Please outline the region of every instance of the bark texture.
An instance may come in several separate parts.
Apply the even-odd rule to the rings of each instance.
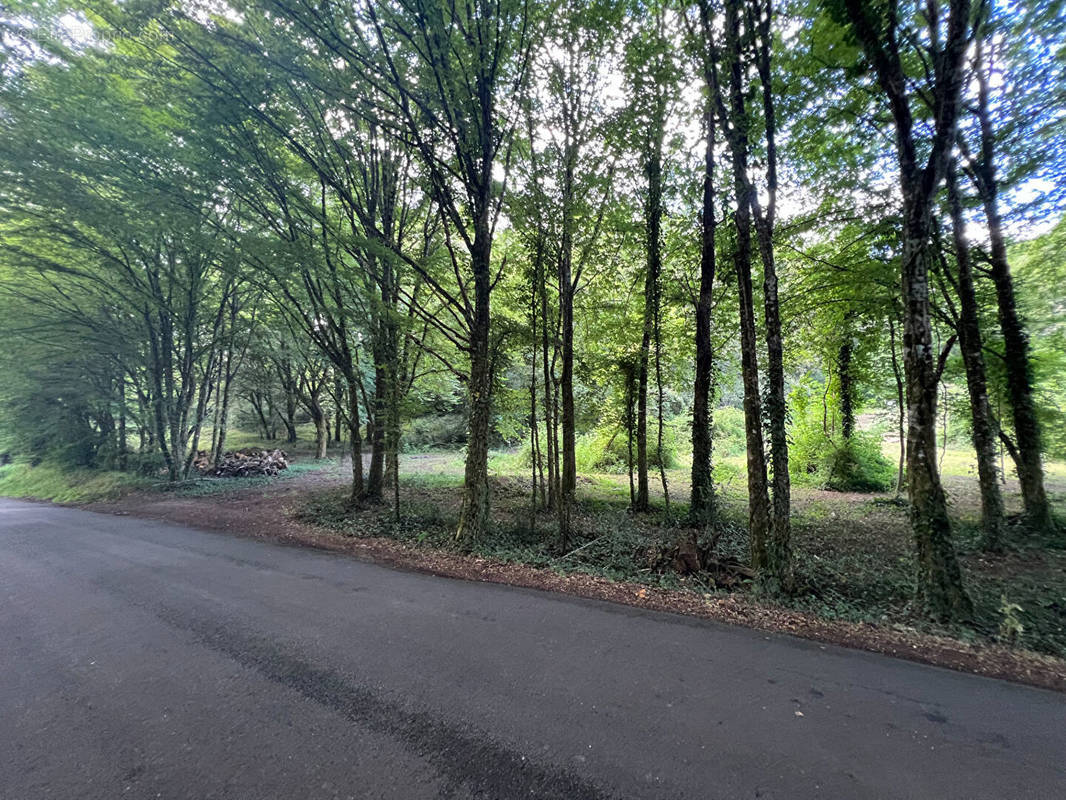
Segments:
[[[894,125],[902,196],[901,279],[904,313],[903,347],[908,413],[907,442],[907,469],[912,527],[916,553],[916,600],[935,618],[968,617],[973,608],[963,586],[936,457],[936,414],[938,374],[932,340],[929,294],[930,241],[933,200],[945,174],[951,145],[955,141],[963,58],[967,42],[970,8],[969,0],[950,0],[946,40],[942,45],[936,32],[930,43],[937,66],[929,91],[934,107],[933,131],[926,163],[920,166],[907,80],[898,45],[897,17],[858,0],[846,0],[845,8],[853,30],[870,61],[891,110]],[[937,20],[932,19],[933,31],[938,31]]]
[[[693,456],[691,474],[690,521],[696,526],[706,526],[714,520],[715,502],[712,465],[712,426],[711,393],[714,365],[712,337],[712,314],[713,292],[716,269],[716,224],[714,198],[714,156],[715,134],[713,98],[713,79],[708,65],[705,79],[708,95],[704,121],[706,140],[701,223],[702,232],[699,292],[696,307],[696,328],[695,335],[696,353],[693,401],[692,440]],[[705,35],[709,24],[704,21]]]
[[[649,507],[648,444],[648,396],[649,374],[652,341],[656,331],[659,309],[662,260],[661,246],[662,202],[662,146],[664,121],[661,110],[653,124],[656,128],[651,133],[645,164],[645,175],[647,183],[647,194],[645,204],[646,265],[645,278],[643,323],[637,383],[637,491],[633,510],[646,511]]]
[[[998,187],[995,159],[995,135],[990,112],[990,85],[983,57],[983,43],[979,36],[977,48],[978,113],[981,135],[981,156],[973,166],[975,182],[983,204],[989,230],[991,276],[996,289],[999,322],[1004,341],[1006,375],[1018,453],[1017,467],[1027,521],[1033,528],[1046,530],[1052,528],[1053,523],[1045,487],[1040,427],[1033,395],[1033,380],[1028,337],[1018,311],[999,206]]]
[[[965,369],[971,412],[972,442],[976,451],[982,510],[982,528],[985,548],[994,550],[1001,546],[1004,530],[1004,508],[996,466],[997,436],[988,395],[978,311],[969,246],[965,233],[965,225],[955,166],[952,161],[947,172],[947,182],[957,269],[956,283],[959,302],[958,336]]]
[[[728,83],[728,110],[724,110],[726,136],[730,152],[736,201],[734,220],[736,235],[734,262],[738,291],[741,354],[744,401],[751,553],[752,567],[762,571],[770,565],[771,508],[768,489],[767,470],[762,424],[762,401],[759,384],[756,327],[751,269],[752,263],[752,213],[754,188],[748,180],[749,145],[748,134],[749,123],[745,109],[744,72],[741,50],[741,4],[739,0],[730,0],[726,3],[725,26],[725,48]]]

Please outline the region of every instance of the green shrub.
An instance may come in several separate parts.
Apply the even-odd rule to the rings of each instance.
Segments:
[[[837,491],[872,492],[887,491],[893,487],[896,475],[895,466],[882,454],[878,438],[864,432],[857,432],[848,440],[836,439],[826,435],[817,424],[795,426],[789,456],[790,475],[796,483]]]
[[[746,454],[746,428],[743,408],[730,406],[714,409],[713,416],[713,447],[716,456],[729,457],[741,456]]]
[[[601,473],[621,474],[626,472],[628,461],[628,447],[625,427],[616,423],[609,423],[578,435],[575,440],[575,460],[578,474]],[[678,432],[686,423],[683,417],[670,421],[664,420],[663,459],[668,470],[680,466],[680,455],[678,445]],[[531,451],[527,429],[522,446],[504,458],[497,458],[495,466],[500,469],[514,471],[524,471],[532,466]],[[657,469],[659,465],[657,443],[657,422],[649,418],[648,445],[649,468]],[[636,462],[636,440],[633,444],[633,457]],[[542,435],[540,447],[544,448],[544,440]]]
[[[627,472],[628,456],[628,440],[624,426],[613,424],[594,429],[578,436],[575,442],[575,456],[578,473],[593,472],[622,473]],[[662,456],[665,469],[672,469],[678,466],[679,456],[677,435],[683,420],[664,421]],[[648,467],[657,469],[659,465],[658,440],[658,428],[656,420],[648,419]],[[634,438],[633,447],[633,457],[636,461],[636,442]]]
[[[426,415],[415,418],[405,425],[401,438],[401,447],[404,452],[423,452],[428,450],[443,449],[449,450],[458,448],[466,443],[467,435],[467,422],[465,416],[460,413]]]

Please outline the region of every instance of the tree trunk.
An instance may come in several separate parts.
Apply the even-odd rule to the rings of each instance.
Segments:
[[[838,350],[837,365],[840,397],[841,427],[842,437],[846,442],[852,438],[855,425],[854,402],[854,384],[851,367],[853,352],[850,327],[846,326],[843,332],[844,337]]]
[[[738,291],[746,440],[750,538],[752,567],[757,570],[764,570],[770,566],[768,547],[771,523],[766,461],[763,438],[761,397],[759,385],[756,332],[751,269],[751,210],[754,204],[751,196],[754,190],[748,180],[748,158],[747,121],[744,107],[743,68],[740,57],[740,23],[739,0],[730,0],[726,5],[726,41],[729,54],[729,77],[730,125],[727,129],[733,172],[736,207],[734,222],[736,233],[734,260]]]
[[[316,429],[316,447],[315,460],[321,460],[326,458],[329,438],[327,421],[324,413],[315,400],[315,404],[316,410],[312,412],[311,416]]]
[[[649,510],[649,489],[647,443],[647,408],[648,362],[650,350],[650,330],[646,324],[642,336],[637,372],[636,415],[635,437],[636,443],[636,464],[637,484],[636,497],[633,507],[633,511],[642,512]],[[650,302],[648,296],[651,290],[647,284],[651,281],[650,273],[646,278],[645,296],[646,309]]]
[[[339,377],[335,379],[335,398],[334,421],[333,430],[335,443],[339,443],[342,441],[343,413],[344,385]]]
[[[962,583],[961,572],[954,548],[947,505],[936,461],[936,405],[938,376],[933,349],[929,297],[929,254],[933,200],[944,175],[955,136],[970,15],[970,0],[951,0],[945,43],[933,42],[937,65],[931,88],[936,111],[927,162],[919,167],[907,77],[898,50],[884,47],[885,39],[895,42],[897,18],[858,0],[844,0],[852,28],[877,73],[878,83],[888,99],[895,128],[903,215],[901,277],[904,311],[903,347],[908,409],[907,460],[912,529],[916,547],[916,600],[934,617],[944,619],[967,617],[973,610]]]
[[[793,579],[791,544],[790,476],[788,461],[787,417],[783,361],[783,347],[776,266],[773,241],[776,210],[777,181],[776,120],[772,89],[771,56],[772,37],[770,28],[772,20],[772,3],[768,0],[757,8],[755,62],[760,78],[765,132],[768,202],[765,210],[760,209],[757,193],[753,189],[749,192],[763,269],[763,292],[767,356],[767,391],[765,407],[769,422],[772,477],[772,536],[769,542],[767,572],[785,592],[793,591]]]
[[[393,489],[394,511],[394,519],[399,522],[400,516],[399,464],[399,452],[401,445],[402,426],[401,391],[397,370],[394,366],[391,371],[390,382],[391,386],[388,401],[388,411],[385,446],[388,461],[385,479],[386,485],[391,485]],[[398,342],[396,342],[394,358],[398,358]]]
[[[937,384],[929,315],[928,256],[927,232],[922,236],[920,223],[909,221],[902,253],[905,308],[904,351],[908,406],[907,463],[912,528],[916,546],[917,598],[935,617],[946,619],[969,615],[970,603],[962,587],[961,573],[954,549],[946,501],[937,466],[936,423]]]
[[[978,112],[981,134],[981,158],[975,169],[976,183],[983,205],[989,229],[991,275],[996,291],[999,321],[1004,341],[1006,375],[1019,457],[1019,479],[1027,521],[1034,529],[1047,530],[1054,526],[1045,487],[1040,427],[1032,388],[1033,380],[1028,337],[1018,313],[1004,234],[998,204],[998,186],[995,163],[995,137],[989,109],[989,83],[982,56],[981,38],[978,37]]]
[[[646,265],[642,335],[638,373],[637,416],[637,494],[634,511],[647,511],[649,507],[648,453],[647,430],[647,400],[652,339],[655,332],[659,303],[662,261],[661,250],[662,194],[662,142],[664,121],[661,114],[651,124],[656,128],[650,134],[645,166],[645,174],[647,182],[647,196],[645,205]]]
[[[212,463],[217,464],[224,450],[228,431],[228,421],[232,384],[232,375],[228,375],[224,381],[220,398],[218,400],[220,407],[218,418],[218,429],[214,452],[212,456]]]
[[[469,542],[479,541],[487,531],[489,523],[490,491],[487,466],[491,411],[492,376],[490,346],[491,238],[488,220],[488,203],[479,217],[472,255],[472,269],[474,280],[474,306],[470,329],[469,430],[465,470],[463,503],[456,538]]]
[[[375,383],[373,401],[373,428],[368,433],[371,440],[371,458],[368,473],[367,485],[364,499],[371,502],[382,502],[384,495],[384,474],[386,462],[386,430],[389,414],[390,371],[386,361],[389,357],[381,340],[385,334],[380,329],[383,325],[379,325],[379,330],[375,343]]]
[[[127,415],[126,385],[124,373],[120,372],[118,383],[118,387],[120,406],[118,441],[118,469],[124,472],[128,467]]]
[[[530,427],[529,436],[531,466],[531,505],[530,530],[534,532],[536,525],[536,516],[538,505],[538,469],[540,462],[540,457],[538,441],[538,424],[536,406],[536,326],[534,317],[532,323],[534,342],[532,353],[533,366],[529,385],[530,405]]]
[[[634,383],[634,371],[631,364],[626,364],[623,369],[626,383],[625,388],[627,447],[627,466],[629,485],[630,503],[631,509],[636,507],[636,491],[634,481],[634,422],[635,418],[634,409],[635,400]]]
[[[536,281],[540,271],[535,268],[530,286],[531,366],[529,387],[530,407],[531,488],[531,531],[535,529],[536,515],[538,505],[537,492],[540,485],[541,499],[546,505],[546,489],[544,482],[542,459],[539,441],[539,425],[537,411],[537,377],[538,333],[537,329],[538,307],[538,288]]]
[[[670,498],[663,445],[664,439],[664,412],[665,406],[664,387],[662,373],[661,303],[661,281],[660,290],[656,292],[654,334],[653,338],[655,361],[657,408],[657,430],[656,451],[661,485],[663,493],[665,511],[669,514],[670,508]]]
[[[560,387],[561,395],[561,470],[558,535],[560,549],[567,549],[571,535],[572,517],[576,485],[575,414],[573,383],[574,362],[573,299],[574,292],[571,261],[573,248],[572,221],[565,217],[571,216],[569,210],[564,210],[562,245],[558,268],[562,363]],[[568,168],[567,177],[572,184],[572,173]]]
[[[361,423],[360,422],[358,376],[352,371],[345,376],[347,384],[346,390],[348,402],[348,424],[350,448],[352,463],[352,483],[350,495],[350,503],[354,505],[361,502],[364,491],[364,479],[362,455]]]
[[[542,253],[538,250],[536,279],[541,303],[541,347],[544,393],[545,438],[548,478],[548,491],[545,507],[556,510],[560,487],[560,464],[558,454],[558,442],[556,434],[556,420],[553,388],[555,384],[552,365],[555,360],[549,356],[549,321],[546,284]]]
[[[960,317],[958,327],[960,350],[963,357],[970,400],[972,424],[972,439],[977,458],[982,508],[982,525],[985,547],[994,550],[1000,548],[1004,531],[1004,507],[999,485],[995,461],[997,439],[988,398],[986,374],[979,323],[979,313],[962,208],[954,159],[949,166],[947,174],[948,193],[958,274],[957,287],[960,303]]]
[[[716,224],[714,204],[714,151],[715,137],[713,89],[713,77],[708,74],[706,80],[708,96],[704,119],[706,140],[703,189],[700,285],[696,308],[695,341],[696,348],[692,430],[692,455],[690,510],[691,524],[702,527],[711,523],[715,515],[715,504],[712,461],[712,426],[711,393],[714,365],[713,346],[711,337],[713,292],[716,268]]]
[[[295,443],[298,439],[295,420],[296,410],[296,401],[294,397],[287,394],[285,400],[285,413],[282,420],[286,430],[286,441],[290,444]]]
[[[889,321],[891,358],[897,391],[899,452],[898,466],[895,493],[897,498],[902,494],[905,475],[906,439],[905,428],[905,411],[906,407],[905,392],[905,385],[897,355],[897,351],[895,321],[891,317]]]

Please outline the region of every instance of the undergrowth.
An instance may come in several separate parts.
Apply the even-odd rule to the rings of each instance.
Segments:
[[[131,473],[65,467],[44,463],[33,465],[26,462],[14,462],[0,467],[0,496],[41,500],[62,503],[86,503],[115,498],[125,492],[148,485],[149,481]]]

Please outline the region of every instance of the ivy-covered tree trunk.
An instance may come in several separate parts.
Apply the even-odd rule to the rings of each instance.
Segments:
[[[772,473],[772,534],[768,548],[767,574],[787,593],[793,590],[793,575],[791,545],[791,498],[783,353],[783,344],[774,243],[777,189],[776,114],[772,88],[771,59],[772,35],[772,2],[755,4],[754,25],[755,39],[753,57],[760,80],[765,134],[766,181],[768,200],[765,210],[761,207],[754,189],[747,194],[751,202],[763,271],[763,291],[765,338],[767,353],[767,390],[765,406],[770,436],[770,449]]]
[[[963,357],[971,408],[972,438],[977,460],[982,510],[982,527],[985,547],[994,550],[1001,545],[1004,529],[1004,508],[996,466],[997,437],[988,396],[986,373],[979,322],[979,315],[968,242],[965,233],[965,225],[955,165],[953,160],[948,167],[947,182],[957,268],[957,288],[960,302],[958,331],[960,350]]]
[[[937,465],[936,428],[937,381],[929,313],[928,252],[928,229],[912,212],[908,216],[902,253],[904,299],[905,303],[904,354],[908,404],[907,467],[912,529],[916,547],[917,595],[919,602],[937,618],[955,618],[968,615],[972,608],[962,585],[961,573],[954,548],[946,500]]]
[[[961,572],[954,548],[946,498],[938,471],[935,432],[938,372],[933,350],[929,295],[929,266],[933,200],[944,176],[956,132],[964,56],[969,34],[970,0],[950,0],[945,41],[932,43],[938,65],[928,90],[936,111],[925,165],[920,165],[907,78],[896,42],[900,19],[881,8],[856,0],[845,0],[845,9],[852,28],[871,63],[891,111],[895,129],[902,203],[901,282],[904,315],[903,348],[908,410],[907,463],[912,530],[916,549],[916,600],[934,617],[944,619],[967,617],[973,609],[962,583]]]
[[[713,291],[716,268],[716,253],[715,248],[716,226],[714,203],[714,119],[713,100],[708,99],[704,122],[707,139],[705,151],[705,164],[701,221],[702,232],[699,294],[697,299],[695,340],[696,350],[693,402],[692,443],[693,457],[691,473],[690,521],[700,527],[708,524],[714,519],[715,505],[712,465],[712,426],[711,393],[714,364],[713,348],[711,336]],[[712,81],[709,76],[706,82],[710,93]]]
[[[549,333],[549,311],[542,249],[538,249],[536,262],[537,268],[536,278],[541,306],[541,351],[543,378],[544,400],[545,435],[548,488],[545,507],[556,510],[560,491],[560,462],[558,454],[557,417],[554,390],[555,381],[554,370],[554,355],[551,351],[551,337]]]
[[[738,290],[742,379],[743,383],[749,507],[749,525],[752,566],[757,570],[766,570],[770,565],[768,543],[771,532],[771,512],[763,434],[762,401],[759,383],[756,327],[751,269],[752,261],[752,213],[754,188],[748,180],[748,121],[745,109],[740,34],[740,0],[730,0],[726,4],[725,34],[728,75],[728,107],[726,133],[731,157],[736,203],[734,222],[736,236],[734,264]]]
[[[538,505],[538,486],[542,499],[546,499],[546,489],[544,485],[542,458],[539,442],[539,425],[537,409],[537,372],[538,330],[537,326],[538,310],[538,301],[536,281],[537,271],[535,267],[531,273],[529,314],[532,345],[530,351],[531,367],[529,385],[529,437],[531,468],[531,490],[530,531],[535,530]]]
[[[477,232],[472,251],[472,268],[475,300],[470,328],[470,372],[468,388],[469,416],[468,438],[464,482],[464,495],[457,538],[469,542],[478,541],[488,529],[489,521],[490,493],[487,464],[491,411],[492,376],[490,346],[491,236],[488,219],[489,207],[487,201],[478,220]]]
[[[744,396],[743,404],[745,421],[746,455],[752,566],[757,569],[765,568],[767,561],[767,541],[770,531],[770,507],[763,436],[761,398],[758,372],[756,335],[750,267],[750,220],[746,211],[742,211],[740,203],[735,217],[738,239],[734,259],[737,278],[740,313],[741,365]]]
[[[660,120],[657,131],[652,132],[650,145],[646,155],[645,172],[647,183],[647,193],[645,209],[646,262],[642,335],[638,370],[636,443],[637,447],[637,492],[633,510],[646,511],[649,507],[648,445],[647,435],[648,419],[647,407],[651,348],[658,312],[662,263],[661,254],[662,189],[662,125]]]
[[[632,509],[636,507],[636,491],[634,479],[634,445],[635,423],[635,370],[633,364],[626,361],[622,366],[622,371],[625,382],[625,421],[627,436],[627,468],[629,487],[630,505]]]
[[[393,488],[394,513],[397,522],[400,517],[399,470],[399,455],[402,431],[402,399],[405,394],[401,377],[400,330],[397,321],[393,315],[398,305],[398,291],[394,283],[398,280],[390,268],[388,274],[387,291],[382,293],[388,300],[383,335],[385,351],[385,373],[384,377],[387,388],[385,399],[385,446],[386,462],[384,484]]]
[[[1033,380],[1027,333],[1018,313],[998,200],[998,185],[995,162],[995,136],[990,113],[990,86],[982,54],[982,41],[978,36],[976,76],[978,80],[978,117],[981,134],[981,156],[974,169],[976,186],[980,195],[988,224],[990,273],[996,290],[999,322],[1004,341],[1004,361],[1018,454],[1017,466],[1027,522],[1034,528],[1045,530],[1053,526],[1049,502],[1046,494],[1042,456],[1041,432],[1032,388]]]
[[[353,368],[345,375],[346,383],[346,389],[345,394],[348,401],[347,418],[352,466],[352,482],[350,494],[350,503],[354,505],[361,502],[364,491],[364,476],[362,454],[362,445],[361,424],[359,406],[359,396],[358,377]]]
[[[567,548],[571,534],[572,516],[576,490],[575,413],[573,380],[574,372],[574,292],[572,268],[573,246],[573,223],[570,203],[573,193],[573,162],[575,155],[568,151],[566,167],[564,174],[562,236],[558,269],[561,352],[561,371],[560,382],[561,404],[561,471],[559,517],[559,547]]]
[[[837,360],[837,366],[839,390],[839,402],[841,417],[841,434],[846,443],[854,434],[855,424],[855,389],[852,371],[853,343],[850,328],[845,324],[842,340],[838,349]]]
[[[905,475],[906,435],[905,425],[906,413],[905,385],[897,354],[896,321],[890,317],[888,321],[890,334],[891,361],[897,393],[897,427],[899,443],[899,452],[895,493],[898,499],[902,494]]]
[[[387,358],[383,341],[384,333],[380,325],[374,342],[375,356],[375,384],[373,398],[373,425],[370,434],[371,455],[364,498],[373,503],[381,502],[384,496],[384,475],[386,463],[386,429],[389,412],[389,401],[388,396],[390,391]]]

